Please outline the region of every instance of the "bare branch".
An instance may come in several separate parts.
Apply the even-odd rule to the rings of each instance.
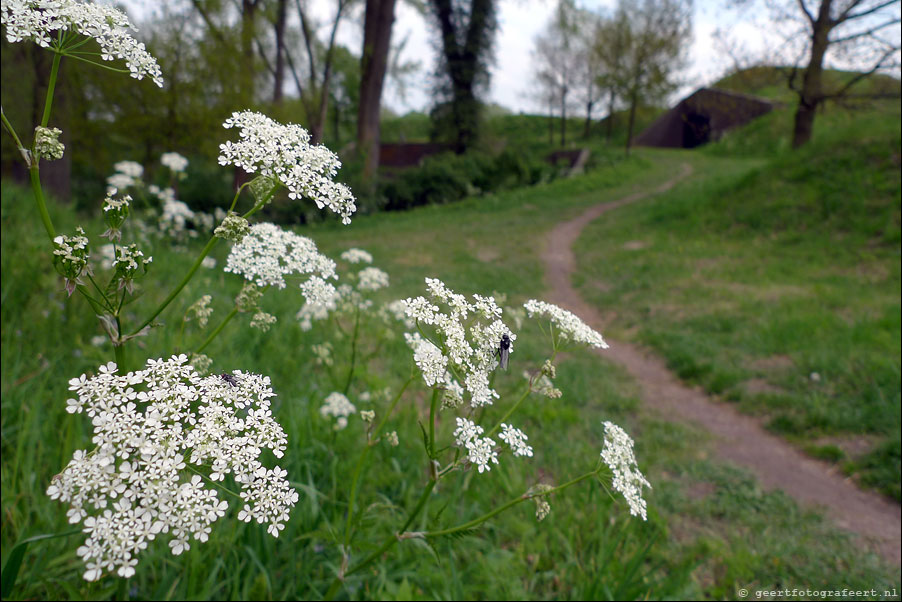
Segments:
[[[815,23],[816,19],[811,13],[806,6],[804,0],[797,0],[799,6],[802,11],[807,18],[812,27]]]
[[[200,15],[210,31],[217,40],[222,43],[225,43],[225,37],[221,30],[214,24],[210,16],[203,6],[202,2],[199,0],[191,0],[194,7]]]
[[[830,44],[839,44],[863,37],[869,36],[885,28],[902,22],[899,18],[895,18],[865,31],[859,32],[840,38],[830,40]]]
[[[869,71],[859,73],[847,82],[844,86],[834,93],[822,95],[824,99],[834,99],[839,98],[845,95],[847,91],[860,81],[872,75],[880,69],[885,67],[884,62],[896,52],[897,48],[890,48],[880,58]]]
[[[849,13],[853,8],[859,4],[858,2],[852,4],[847,9],[836,21],[837,24],[870,15],[899,2],[899,0],[888,0],[866,10],[856,13]]]

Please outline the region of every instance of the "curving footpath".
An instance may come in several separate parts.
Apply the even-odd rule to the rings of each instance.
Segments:
[[[902,507],[879,494],[862,490],[831,466],[807,456],[784,440],[765,431],[755,419],[740,413],[732,406],[716,400],[698,388],[686,386],[670,372],[663,361],[633,344],[608,340],[611,348],[598,351],[604,357],[622,366],[640,384],[643,403],[668,419],[691,423],[714,433],[718,453],[726,459],[751,471],[765,488],[782,490],[804,506],[820,508],[838,526],[866,538],[886,561],[899,565],[902,558]],[[608,211],[664,192],[692,174],[691,166],[684,164],[678,175],[654,189],[630,195],[591,207],[575,218],[561,223],[548,233],[542,255],[550,301],[576,314],[599,330],[604,323],[598,311],[583,300],[571,284],[571,276],[577,266],[571,247],[585,226]]]

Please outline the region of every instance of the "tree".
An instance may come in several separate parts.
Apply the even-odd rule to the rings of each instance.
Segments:
[[[588,138],[590,134],[592,119],[596,106],[605,90],[603,86],[606,80],[604,65],[595,49],[595,41],[602,32],[601,26],[602,18],[598,15],[590,11],[582,9],[578,11],[576,44],[576,67],[574,81],[574,90],[579,101],[585,110],[585,116],[583,137]]]
[[[361,74],[359,96],[357,130],[357,148],[364,158],[364,179],[374,176],[379,163],[380,123],[381,100],[385,76],[388,65],[392,25],[394,21],[395,0],[366,0],[366,8],[364,26],[364,37],[360,63]]]
[[[610,77],[610,83],[617,89],[617,93],[629,107],[626,153],[630,151],[634,131],[636,111],[640,103],[660,101],[677,87],[677,75],[682,65],[691,32],[691,0],[643,0],[639,3],[620,0],[612,24],[605,37],[599,40],[599,54]]]
[[[536,37],[533,56],[536,67],[536,80],[543,92],[542,96],[550,100],[549,109],[557,109],[560,120],[560,146],[566,145],[566,124],[568,103],[572,102],[569,96],[572,90],[577,84],[580,68],[579,61],[580,57],[578,39],[578,11],[573,0],[559,0],[558,5],[546,29]]]
[[[799,86],[796,67],[791,71],[790,86],[798,95],[799,101],[794,120],[793,147],[797,148],[810,141],[817,108],[827,100],[842,98],[861,80],[878,71],[899,66],[899,0],[825,0],[813,1],[797,0],[798,9],[801,13],[801,24],[807,40],[805,51],[807,57]],[[855,54],[862,69],[859,73],[833,89],[826,89],[823,78],[824,62],[828,53],[847,56]]]
[[[481,105],[477,93],[487,85],[489,77],[489,66],[493,36],[497,25],[495,15],[495,0],[472,0],[468,4],[462,0],[430,0],[430,5],[440,33],[441,52],[438,72],[439,84],[436,92],[447,101],[447,111],[441,111],[453,131],[454,142],[457,152],[462,153],[475,142],[478,132]]]

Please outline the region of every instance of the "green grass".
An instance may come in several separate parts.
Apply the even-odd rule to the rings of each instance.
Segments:
[[[895,499],[900,499],[900,249],[899,106],[890,109],[845,117],[841,125],[829,118],[810,147],[757,164],[714,158],[718,148],[691,158],[697,177],[660,198],[625,208],[590,225],[578,243],[581,292],[597,306],[616,313],[615,333],[643,342],[661,353],[679,376],[739,404],[744,411],[763,416],[770,428],[809,448],[815,455],[840,462],[846,471]]]
[[[589,599],[734,598],[739,588],[775,588],[788,583],[899,588],[898,574],[814,514],[802,511],[780,493],[763,493],[746,473],[722,466],[702,434],[643,415],[634,383],[616,367],[587,353],[573,353],[560,363],[557,386],[565,392],[563,399],[530,401],[518,420],[537,452],[531,462],[506,462],[487,475],[450,479],[429,502],[420,527],[461,523],[518,494],[539,478],[558,482],[593,465],[600,449],[602,419],[622,423],[637,439],[637,454],[652,483],[649,523],[637,522],[598,486],[583,486],[554,497],[547,521],[536,524],[533,506],[518,506],[475,534],[427,547],[416,540],[403,542],[373,566],[365,578],[350,578],[343,596],[353,599]],[[279,325],[264,336],[237,319],[209,350],[216,372],[237,368],[269,374],[279,396],[273,410],[288,433],[290,447],[283,464],[302,496],[283,535],[275,541],[261,528],[226,518],[214,525],[210,541],[174,558],[159,541],[145,553],[127,593],[134,599],[305,599],[322,597],[341,561],[334,539],[343,522],[349,479],[362,434],[360,421],[334,435],[317,411],[323,397],[342,381],[348,353],[324,323],[305,335],[293,321],[301,296],[290,289],[267,295],[263,308],[279,317]],[[2,212],[2,535],[4,563],[14,542],[30,535],[67,530],[64,507],[43,495],[49,480],[88,439],[88,420],[65,413],[66,381],[111,359],[112,349],[89,344],[100,330],[81,299],[66,300],[59,279],[46,269],[47,244],[28,193],[4,185]],[[356,218],[349,228],[325,223],[303,230],[331,257],[351,246],[366,248],[393,278],[386,300],[422,293],[424,276],[438,276],[459,292],[507,292],[510,305],[544,292],[538,245],[546,230],[590,205],[653,186],[669,178],[690,155],[654,153],[573,179],[444,206]],[[402,436],[400,448],[375,448],[364,480],[358,558],[396,528],[426,480],[417,415],[421,418],[426,392],[419,384],[406,395],[396,418],[388,424]],[[75,551],[78,536],[31,545],[14,598],[109,598],[123,595],[114,579],[86,586]],[[360,351],[367,360],[350,394],[398,387],[405,377],[409,354],[398,339],[379,341],[377,326],[367,326],[368,341]],[[185,307],[206,292],[214,293],[213,325],[225,313],[240,283],[218,269],[201,273],[162,319],[176,323]],[[183,271],[188,254],[162,247],[153,249],[154,263],[142,298],[132,307],[140,316]],[[504,394],[522,387],[520,372],[544,359],[546,351],[535,326],[523,326],[509,372],[496,382]],[[131,351],[130,362],[172,353],[177,342],[171,329],[159,329]],[[96,219],[53,206],[59,231],[70,231],[80,222],[94,238],[104,228]],[[309,345],[329,338],[339,352],[334,374],[314,364]],[[703,159],[726,176],[746,173],[755,165],[747,161]],[[648,284],[657,267],[639,265],[629,280]],[[631,318],[623,307],[618,329],[628,328]],[[227,250],[223,244],[213,252],[222,267]],[[615,252],[605,263],[624,267]],[[638,231],[607,234],[635,238]],[[447,435],[451,426],[444,420],[438,429]],[[824,369],[825,387],[834,376]],[[189,343],[201,337],[189,330]]]

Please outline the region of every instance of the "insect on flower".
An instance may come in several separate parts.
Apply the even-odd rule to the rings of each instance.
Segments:
[[[231,374],[225,373],[220,374],[220,378],[226,382],[232,387],[238,386],[238,382],[236,377]]]
[[[495,354],[499,359],[499,364],[502,369],[508,370],[509,366],[509,355],[511,343],[509,335],[503,334],[499,346],[495,353]]]

